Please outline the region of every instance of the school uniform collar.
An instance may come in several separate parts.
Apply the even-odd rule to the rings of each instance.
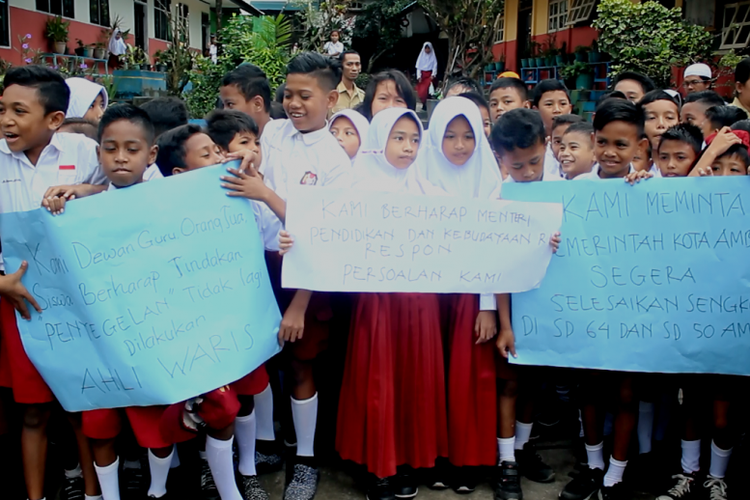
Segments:
[[[319,130],[303,133],[297,130],[295,135],[298,135],[306,146],[311,146],[317,143],[322,140],[325,136],[329,136],[331,135],[328,129],[328,121],[326,121],[326,125]]]
[[[360,89],[353,82],[353,88],[351,94],[349,91],[345,86],[342,80],[340,82],[337,87],[338,94],[345,93],[349,94],[352,98],[360,92]]]
[[[29,163],[28,157],[26,156],[25,152],[14,152],[10,150],[6,140],[2,140],[0,143],[0,152],[10,155],[16,159]],[[59,152],[65,152],[65,146],[64,141],[60,140],[58,133],[54,133],[48,145],[43,148],[42,155],[50,146],[54,148]]]

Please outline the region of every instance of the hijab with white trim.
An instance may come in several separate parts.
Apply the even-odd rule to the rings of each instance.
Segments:
[[[125,54],[127,51],[127,46],[123,38],[117,38],[117,34],[122,32],[118,28],[114,29],[108,45],[108,49],[110,53],[119,56]]]
[[[437,72],[438,66],[435,51],[433,45],[429,42],[425,42],[419,55],[415,67],[419,72],[424,71],[431,71],[433,76],[435,76]],[[431,50],[430,53],[425,52],[425,48],[429,46]]]
[[[65,80],[70,90],[70,96],[69,105],[66,114],[66,118],[83,118],[100,93],[102,95],[104,109],[108,104],[108,96],[105,88],[101,85],[84,78],[76,77],[72,77]]]
[[[379,112],[372,120],[367,136],[362,142],[359,153],[354,164],[352,188],[362,190],[396,193],[446,195],[443,191],[433,186],[419,175],[417,163],[421,149],[421,143],[424,136],[424,130],[415,112],[406,108],[389,108]],[[397,121],[408,114],[417,123],[420,134],[420,148],[417,153],[417,158],[407,169],[399,169],[391,165],[385,157],[385,151],[390,134]]]
[[[486,199],[499,199],[502,177],[497,162],[484,132],[483,122],[479,108],[471,101],[461,96],[452,96],[439,102],[432,114],[423,150],[420,153],[418,163],[419,171],[431,184],[444,190],[450,195]],[[463,116],[471,127],[475,140],[475,149],[466,162],[460,166],[454,164],[445,156],[442,146],[444,136],[450,123],[459,116]]]
[[[355,129],[356,129],[359,136],[360,146],[357,154],[352,160],[352,164],[355,161],[364,144],[365,138],[367,137],[370,124],[362,114],[352,109],[344,109],[334,114],[330,119],[328,126],[329,130],[337,118],[342,117],[349,119]]]

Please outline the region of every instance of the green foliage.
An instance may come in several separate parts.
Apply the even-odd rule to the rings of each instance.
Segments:
[[[307,0],[299,0],[298,4],[303,8],[296,14],[299,24],[298,38],[301,50],[310,51],[321,51],[325,43],[329,40],[331,32],[335,30],[339,32],[341,42],[346,48],[350,47],[355,22],[354,17],[344,15],[352,0],[331,0],[327,1]]]
[[[628,70],[637,71],[651,76],[657,84],[665,88],[671,86],[671,69],[674,65],[683,66],[693,62],[710,60],[711,54],[712,35],[702,27],[690,23],[682,18],[681,8],[668,9],[653,0],[635,4],[629,0],[602,0],[597,9],[598,16],[593,25],[599,32],[599,49],[611,55],[613,63],[611,69],[614,74]]]
[[[579,61],[576,61],[571,63],[560,68],[560,74],[565,80],[577,78],[580,75],[585,74],[589,74],[593,72],[591,66]]]
[[[185,86],[189,83],[194,64],[194,55],[189,46],[189,28],[185,21],[178,16],[170,13],[169,18],[172,41],[169,45],[166,50],[162,51],[158,59],[159,63],[163,64],[167,66],[166,78],[167,90],[170,95],[181,96]]]
[[[224,75],[245,61],[261,68],[266,73],[273,89],[284,82],[286,66],[290,58],[289,48],[292,34],[292,27],[289,19],[280,14],[276,17],[265,16],[258,18],[236,15],[227,21],[218,35],[218,42],[221,48],[217,64],[213,64],[210,58],[199,56],[195,58],[193,70],[189,75],[189,79],[193,86],[192,90],[184,95],[192,118],[202,118],[215,107],[221,81]]]
[[[57,16],[53,17],[49,17],[46,23],[45,30],[45,37],[52,42],[67,42],[70,22],[63,20],[61,16]]]
[[[378,59],[392,50],[401,38],[402,28],[402,22],[405,16],[402,14],[403,8],[409,4],[411,0],[376,0],[366,4],[363,14],[357,16],[354,27],[353,38],[365,40],[369,48],[372,48],[372,54],[368,62],[363,61],[363,70],[369,73],[372,72],[375,63]]]

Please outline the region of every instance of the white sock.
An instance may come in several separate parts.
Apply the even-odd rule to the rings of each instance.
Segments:
[[[514,449],[515,437],[511,437],[509,438],[497,438],[498,446],[499,466],[503,462],[515,462],[515,456]]]
[[[222,500],[243,500],[235,482],[234,473],[232,445],[233,445],[233,437],[225,441],[206,436],[206,455],[215,484]]]
[[[95,464],[94,464],[97,476],[104,500],[120,500],[118,472],[119,466],[119,456],[112,464],[101,467]]]
[[[681,463],[683,471],[687,473],[693,473],[699,471],[701,440],[693,440],[689,441],[685,440],[681,440],[682,455],[681,456]]]
[[[173,469],[179,467],[180,467],[181,464],[178,452],[177,453],[176,443],[174,446],[173,444],[172,461],[169,468]]]
[[[84,500],[102,500],[102,495],[96,495],[92,496],[85,494],[84,495]]]
[[[596,445],[591,445],[585,444],[586,451],[588,463],[588,467],[592,469],[597,469],[604,470],[605,466],[603,455],[603,447],[604,443],[602,442]]]
[[[627,461],[619,461],[610,456],[610,464],[608,469],[604,477],[603,484],[604,487],[610,487],[621,482],[623,477],[624,472],[627,465]]]
[[[256,417],[256,439],[266,441],[275,441],[275,433],[273,415],[273,395],[270,383],[261,393],[254,396],[254,400]]]
[[[534,423],[523,423],[516,420],[515,429],[515,442],[514,446],[515,450],[522,450],[525,444],[529,441],[533,424]]]
[[[80,463],[76,466],[76,468],[72,470],[66,470],[64,471],[66,478],[70,479],[75,478],[82,477],[82,469]]]
[[[709,475],[718,479],[723,479],[726,473],[728,462],[732,452],[732,448],[725,450],[720,449],[712,440],[711,449],[711,457]]]
[[[650,453],[652,446],[652,439],[654,416],[654,403],[643,401],[639,401],[639,411],[637,429],[639,448],[639,454]]]
[[[148,456],[151,480],[150,486],[148,490],[148,496],[156,498],[160,498],[167,494],[166,484],[168,475],[173,458],[174,448],[166,458],[159,458],[149,449],[147,454]]]
[[[243,476],[256,476],[255,455],[256,427],[256,413],[254,409],[249,415],[235,418],[235,438],[237,442],[239,450],[239,465],[238,469]]]
[[[306,400],[298,401],[291,397],[293,422],[297,440],[297,456],[304,457],[314,457],[314,444],[318,407],[318,396],[317,392],[314,396]]]

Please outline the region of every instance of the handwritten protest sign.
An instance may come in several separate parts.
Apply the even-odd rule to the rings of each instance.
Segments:
[[[217,166],[69,202],[63,215],[54,217],[43,209],[2,215],[0,225],[6,269],[16,270],[24,259],[31,265],[22,281],[44,310],[29,321],[17,319],[25,350],[66,410],[75,411],[99,408],[167,404],[184,400],[242,378],[279,350],[276,338],[280,318],[266,270],[263,249],[249,201],[227,197],[218,180],[226,166]]]
[[[632,187],[622,181],[543,183],[503,187],[503,195],[512,199],[563,203],[562,244],[540,289],[512,296],[513,322],[520,363],[630,371],[750,374],[750,216],[750,180],[746,177],[719,178],[651,179]]]
[[[457,293],[495,293],[530,290],[541,282],[551,257],[550,238],[558,229],[561,221],[560,204],[511,202],[368,192],[322,188],[298,187],[289,195],[286,226],[295,239],[294,246],[283,262],[282,282],[285,287],[324,291]]]

